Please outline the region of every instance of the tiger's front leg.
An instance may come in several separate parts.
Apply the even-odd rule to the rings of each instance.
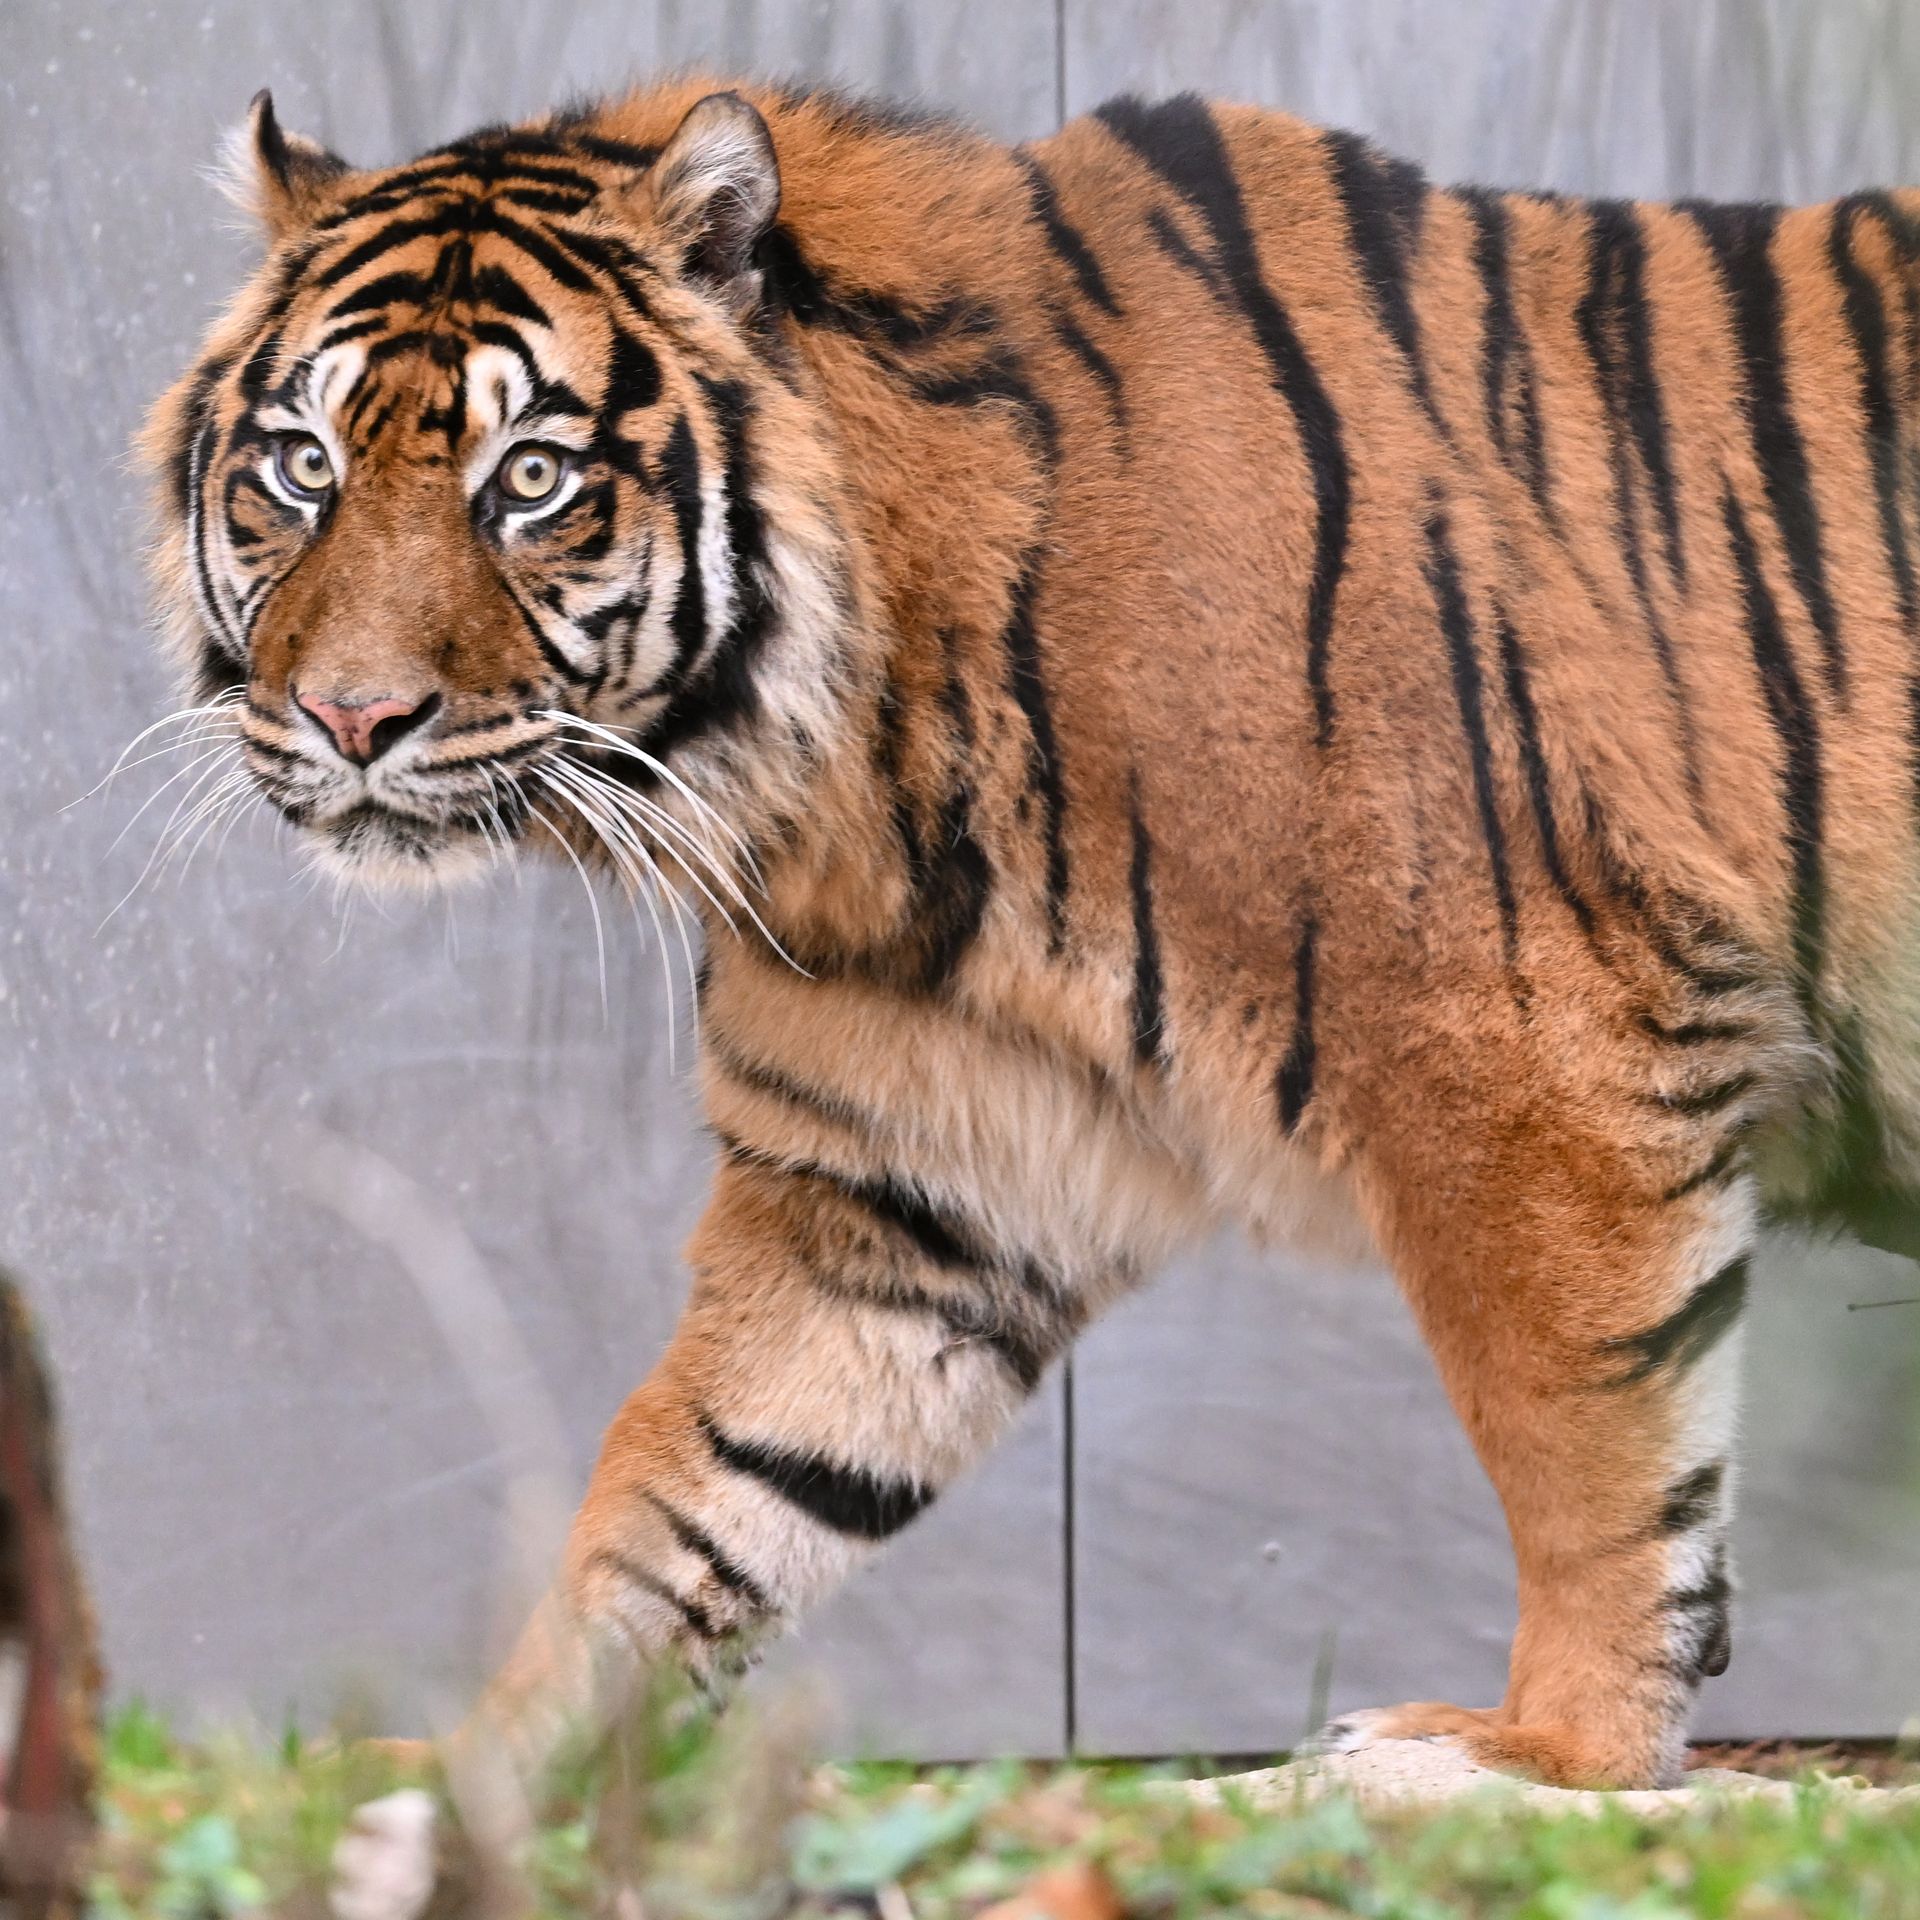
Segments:
[[[463,1745],[506,1746],[522,1779],[530,1779],[569,1727],[606,1725],[649,1667],[676,1661],[706,1685],[737,1669],[755,1643],[832,1589],[852,1568],[921,1512],[1008,1425],[1083,1317],[1075,1295],[1033,1261],[1003,1257],[914,1190],[728,1144],[710,1205],[689,1247],[695,1283],[677,1331],[658,1366],[615,1416],[571,1533],[558,1582],[461,1737]]]

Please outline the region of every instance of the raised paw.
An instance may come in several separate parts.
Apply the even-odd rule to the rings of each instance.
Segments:
[[[418,1920],[433,1896],[437,1870],[437,1809],[431,1796],[419,1789],[406,1789],[358,1806],[333,1853],[329,1907],[336,1920]]]

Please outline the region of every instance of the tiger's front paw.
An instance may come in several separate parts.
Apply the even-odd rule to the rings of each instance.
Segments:
[[[438,1874],[438,1813],[432,1797],[420,1789],[404,1789],[358,1807],[333,1852],[328,1907],[335,1920],[419,1920],[432,1900]]]

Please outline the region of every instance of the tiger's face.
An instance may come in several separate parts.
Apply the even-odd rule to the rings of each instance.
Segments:
[[[809,583],[831,569],[804,403],[770,373],[755,334],[756,249],[778,210],[779,178],[766,124],[738,95],[700,100],[661,149],[630,146],[569,128],[482,135],[387,173],[361,173],[279,130],[262,95],[245,142],[251,196],[273,242],[267,263],[199,364],[159,406],[149,436],[170,477],[161,575],[202,701],[229,718],[246,775],[333,871],[359,879],[444,880],[527,837],[592,838],[611,849],[638,793],[665,818],[693,794],[678,761],[734,754],[775,693],[831,678],[779,654],[823,646],[831,617]],[[769,470],[775,442],[789,450],[785,475]]]

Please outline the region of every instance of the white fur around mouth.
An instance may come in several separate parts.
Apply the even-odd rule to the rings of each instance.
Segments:
[[[312,865],[337,885],[383,892],[430,892],[463,885],[481,877],[500,857],[500,850],[477,835],[442,828],[395,815],[359,829],[344,846],[333,822],[316,822],[304,831]]]

